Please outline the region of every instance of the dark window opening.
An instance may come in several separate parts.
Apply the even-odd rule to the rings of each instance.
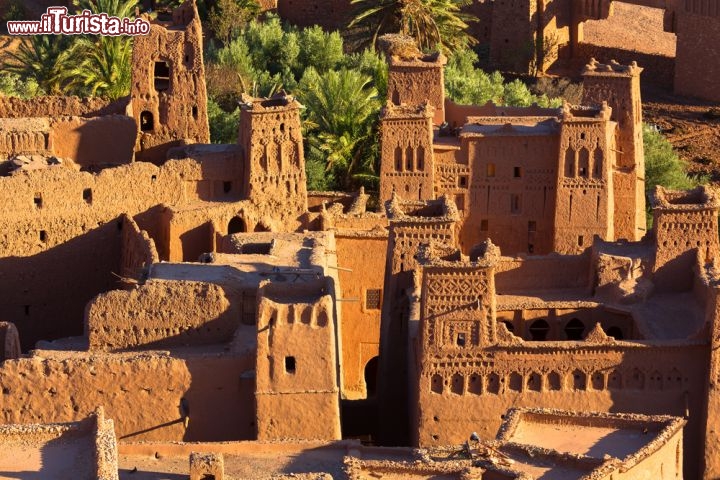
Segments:
[[[584,236],[580,235],[579,237],[578,235],[578,246],[582,247],[584,244]]]
[[[243,219],[236,216],[231,219],[228,225],[228,234],[243,233],[247,231],[247,228]]]
[[[567,324],[564,330],[568,340],[582,340],[585,329],[585,325],[577,318],[572,318]]]
[[[615,326],[614,326],[607,328],[606,334],[611,337],[615,338],[617,340],[623,340],[624,336],[622,331],[619,327]]]
[[[281,123],[279,127],[280,132],[285,132],[285,124],[283,123]]]
[[[286,373],[291,374],[295,374],[296,372],[296,362],[295,357],[291,356],[287,356],[289,357],[285,357],[285,369]]]
[[[39,233],[39,238],[41,242],[46,242],[47,240],[47,234],[45,230],[41,230]]]
[[[481,220],[480,227],[480,231],[487,232],[489,227],[488,221],[486,218],[485,220]]]
[[[223,182],[223,192],[226,194],[230,193],[232,189],[232,182],[228,181],[224,181],[226,182]]]
[[[198,118],[198,108],[197,106],[193,106],[192,109],[192,115],[195,120],[199,119]]]
[[[148,132],[154,130],[154,118],[152,113],[148,111],[142,111],[140,117],[140,128],[142,132]]]
[[[374,310],[380,309],[381,305],[381,289],[367,289],[366,292],[366,309],[376,309]]]
[[[157,175],[152,175],[151,177],[151,181],[154,182],[157,180]]]
[[[460,176],[459,179],[459,186],[462,187],[466,187],[468,183],[468,177],[466,176]]]
[[[170,85],[170,67],[168,63],[164,61],[156,61],[154,64],[154,87],[157,92],[168,90]]]
[[[402,155],[402,149],[399,145],[395,150],[395,170],[399,172],[403,170]]]
[[[509,332],[513,333],[514,331],[514,326],[512,322],[508,321],[504,321],[501,323],[503,323]]]
[[[87,188],[83,190],[83,199],[86,203],[91,204],[92,204],[92,189],[88,188]]]
[[[461,347],[465,347],[466,345],[466,334],[464,333],[458,333],[456,338],[456,342],[457,346]]]
[[[538,319],[531,324],[529,328],[530,335],[532,341],[546,341],[548,333],[550,329],[549,324],[543,319]]]
[[[24,305],[24,312],[25,316],[29,316],[30,314],[30,305]]]
[[[516,167],[513,168],[513,177],[516,178],[521,178],[521,167],[516,166]]]
[[[35,194],[34,199],[34,204],[36,208],[42,208],[43,204],[42,195],[38,193],[39,194]]]

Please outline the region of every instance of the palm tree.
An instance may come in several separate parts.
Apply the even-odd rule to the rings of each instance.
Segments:
[[[46,94],[59,94],[63,92],[63,87],[67,83],[65,73],[69,65],[73,65],[75,59],[71,54],[71,46],[73,42],[73,37],[65,36],[33,36],[19,46],[18,50],[7,54],[7,58],[3,63],[3,68],[8,71],[19,75],[24,78],[35,79],[40,89]]]
[[[326,171],[332,172],[342,188],[349,190],[377,176],[376,157],[373,153],[372,145],[375,140],[377,115],[380,107],[376,89],[371,86],[372,79],[352,70],[328,71],[321,76],[309,68],[300,84],[299,99],[307,108],[307,119],[304,126],[309,133],[309,145],[314,152],[322,152],[326,165]]]
[[[66,70],[64,75],[68,80],[68,86],[75,89],[79,93],[94,96],[103,96],[114,100],[128,95],[130,91],[131,77],[132,43],[128,37],[99,37],[96,41],[89,37],[79,38],[73,47],[72,55],[83,60],[75,66]]]
[[[446,52],[453,51],[476,43],[475,39],[466,32],[470,22],[478,21],[475,16],[462,12],[462,8],[471,4],[471,0],[379,0],[352,0],[351,4],[356,4],[359,12],[351,22],[349,28],[357,28],[360,38],[359,45],[376,44],[379,36],[386,33],[401,33],[413,37],[421,49],[426,50],[440,49]]]
[[[73,0],[73,5],[80,11],[87,9],[94,13],[106,13],[110,16],[115,16],[119,18],[132,18],[135,14],[135,9],[138,4],[138,0]]]

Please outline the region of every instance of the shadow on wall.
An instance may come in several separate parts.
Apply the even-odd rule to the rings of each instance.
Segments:
[[[52,438],[39,447],[39,453],[37,457],[25,449],[12,456],[14,465],[21,470],[3,471],[0,466],[0,478],[23,480],[43,480],[47,479],[66,480],[77,478],[91,478],[95,475],[94,468],[94,462],[90,453],[94,450],[93,439],[89,437],[83,438],[79,432],[69,431],[56,438]],[[77,453],[85,451],[90,458],[82,459]],[[6,454],[11,454],[12,447],[7,447]]]
[[[18,329],[23,351],[30,350],[38,340],[53,340],[70,336],[82,335],[85,305],[98,294],[117,287],[117,278],[112,272],[119,272],[121,252],[122,220],[119,218],[91,229],[70,240],[28,257],[0,257],[0,318],[15,324]],[[45,230],[30,230],[25,233],[32,238],[28,242],[51,243],[56,230],[69,227],[50,223]]]

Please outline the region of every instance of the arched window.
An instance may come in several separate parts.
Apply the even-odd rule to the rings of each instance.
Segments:
[[[424,164],[425,150],[423,146],[418,146],[417,151],[417,170],[420,171],[424,171]]]
[[[572,318],[567,324],[564,329],[566,336],[568,340],[582,340],[585,329],[585,325],[577,318]]]
[[[532,341],[546,341],[548,333],[550,329],[549,325],[547,321],[543,319],[536,320],[530,325],[529,330]]]
[[[565,177],[576,177],[575,168],[575,152],[572,148],[568,148],[566,152],[565,159]]]
[[[607,329],[606,334],[611,337],[612,337],[617,340],[623,340],[624,336],[622,331],[620,327],[614,326],[612,326]]]
[[[589,168],[589,151],[584,147],[579,150],[579,162],[578,175],[581,177],[587,177],[590,175]]]
[[[378,369],[379,365],[379,357],[375,356],[368,361],[365,366],[364,371],[364,377],[366,388],[367,398],[371,398],[376,396],[377,390]]]
[[[413,171],[414,169],[413,151],[412,147],[408,146],[406,150],[406,170],[409,171]]]
[[[403,152],[401,147],[397,146],[395,150],[395,170],[399,172],[403,171]]]
[[[243,233],[247,231],[246,225],[243,219],[235,215],[228,224],[228,234]]]
[[[602,149],[598,147],[594,150],[593,161],[593,178],[602,178],[603,172],[603,163],[604,155]]]
[[[142,111],[140,115],[140,131],[144,132],[154,131],[154,118],[152,113],[148,111]]]

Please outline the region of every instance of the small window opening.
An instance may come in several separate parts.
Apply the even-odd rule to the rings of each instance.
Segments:
[[[223,192],[226,194],[230,193],[232,189],[232,182],[230,181],[227,181],[223,182]]]
[[[29,316],[30,314],[30,305],[24,305],[24,312],[25,316]]]
[[[584,236],[580,235],[578,237],[578,246],[580,247],[584,246]]]
[[[515,166],[513,169],[513,177],[516,178],[521,178],[521,167]]]
[[[380,309],[381,305],[381,289],[368,289],[366,292],[366,309],[376,309],[374,310]]]
[[[168,63],[164,61],[156,61],[154,64],[154,84],[155,90],[159,92],[168,90],[170,85],[170,68]]]
[[[289,357],[285,357],[285,369],[286,373],[291,374],[295,374],[296,372],[296,362],[295,357],[291,356],[287,356]]]
[[[140,117],[140,128],[142,132],[148,132],[154,130],[154,121],[153,114],[148,111],[142,111]]]
[[[585,325],[578,319],[573,317],[568,323],[565,328],[565,332],[568,340],[582,340],[583,335],[585,330]]]
[[[503,321],[504,324],[509,332],[514,332],[514,326],[512,322],[508,321]]]
[[[199,119],[198,118],[198,108],[197,106],[193,106],[192,109],[192,115],[195,120]]]
[[[157,175],[152,175],[151,177],[151,181],[154,182],[157,180]]]
[[[480,231],[487,232],[489,228],[488,220],[486,219],[482,220],[481,219],[480,227]]]
[[[41,242],[46,242],[47,240],[47,233],[45,230],[41,230],[39,233],[39,238]]]
[[[489,177],[495,177],[495,164],[493,163],[488,163],[486,167],[486,176]]]
[[[43,204],[42,196],[40,193],[36,193],[34,197],[34,204],[37,209],[42,208]]]
[[[530,324],[529,331],[531,336],[531,340],[536,341],[545,341],[547,337],[548,333],[550,329],[549,324],[543,319],[539,319]]]
[[[456,342],[457,346],[461,347],[465,347],[466,345],[466,334],[464,333],[458,333],[457,335]]]
[[[87,188],[83,190],[83,198],[86,203],[91,204],[93,199],[92,194],[92,189],[88,188]]]
[[[468,183],[468,177],[466,176],[460,176],[459,179],[459,186],[462,187],[466,187]]]
[[[285,124],[283,123],[281,123],[279,127],[280,131],[284,133],[285,131]]]

